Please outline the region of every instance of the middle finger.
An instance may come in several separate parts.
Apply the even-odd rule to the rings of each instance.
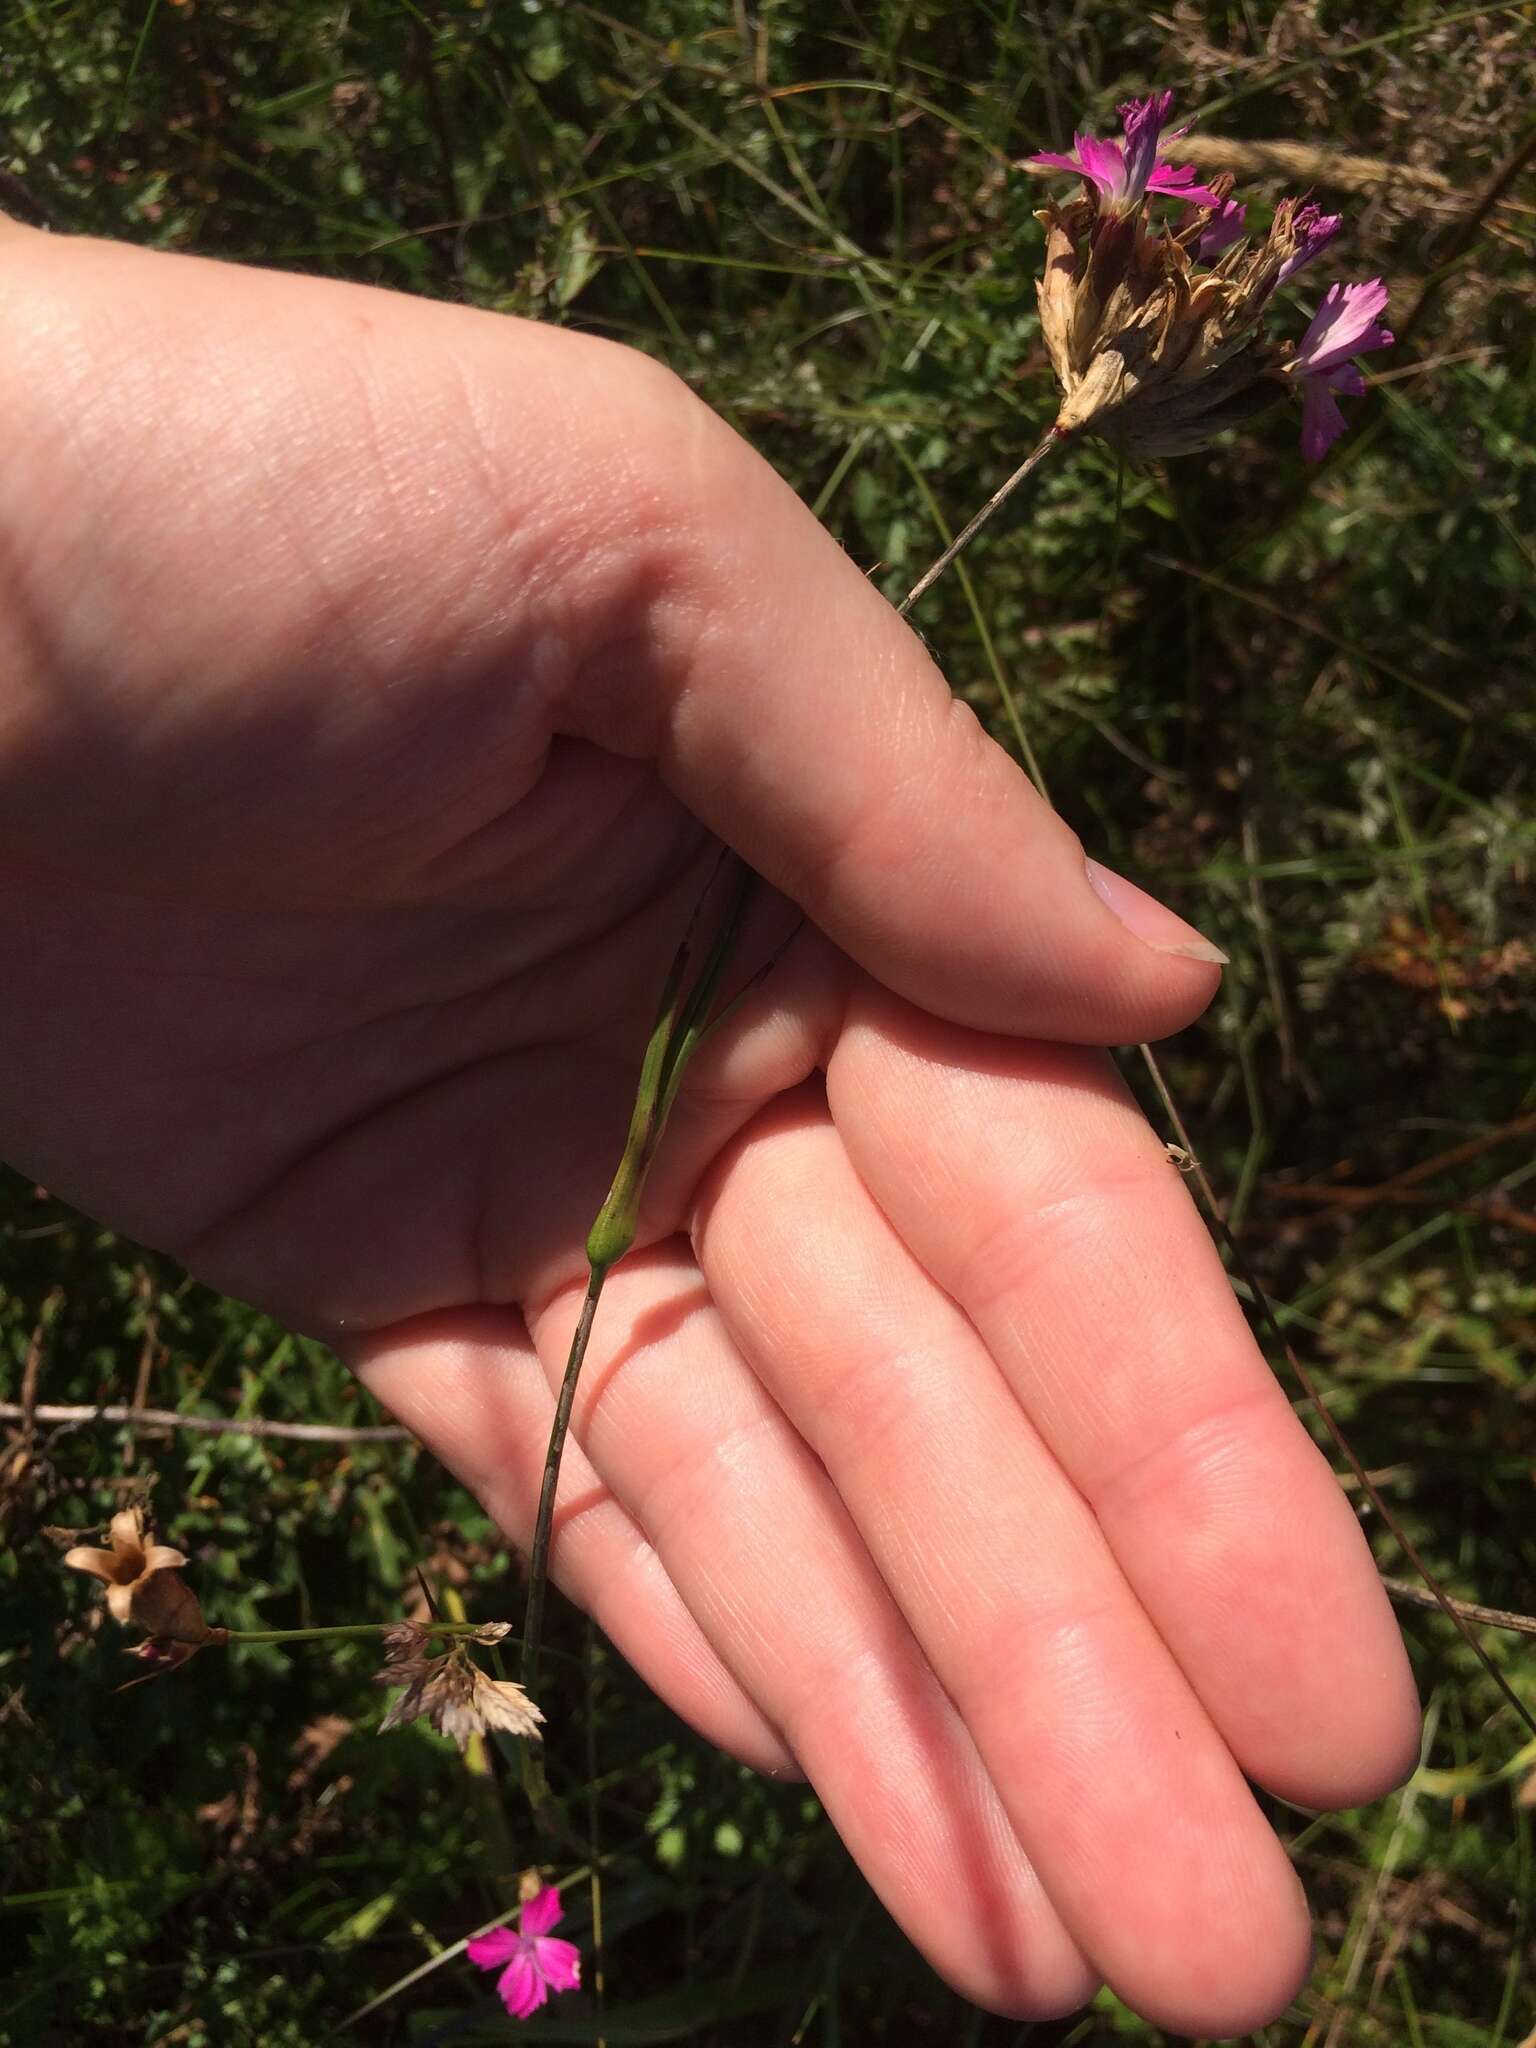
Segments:
[[[1127,1584],[1090,1510],[1052,1456],[968,1321],[919,1267],[855,1174],[815,1082],[758,1116],[704,1193],[694,1231],[701,1267],[737,1344],[824,1464],[918,1640],[971,1730],[1021,1841],[1068,1928],[1119,1994],[1150,2017],[1188,2032],[1228,2034],[1271,2019],[1306,1975],[1311,1943],[1301,1889],[1222,1739]],[[836,1214],[835,1234],[804,1229],[803,1217]]]

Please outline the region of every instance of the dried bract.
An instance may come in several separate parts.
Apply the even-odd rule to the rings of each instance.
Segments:
[[[379,1683],[404,1683],[415,1676],[426,1661],[432,1631],[423,1624],[406,1620],[383,1628],[381,1638],[385,1651],[385,1661],[376,1677]]]

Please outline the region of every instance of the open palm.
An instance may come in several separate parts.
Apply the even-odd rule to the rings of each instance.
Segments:
[[[807,1774],[890,1909],[959,1989],[1019,2015],[1068,2011],[1103,1977],[1151,2018],[1193,2033],[1234,2033],[1271,2017],[1306,1972],[1305,1905],[1243,1778],[1314,1806],[1372,1797],[1411,1765],[1417,1717],[1400,1645],[1351,1515],[1252,1344],[1180,1181],[1095,1047],[1176,1029],[1208,1001],[1216,973],[1185,926],[1101,876],[949,694],[917,643],[771,472],[665,372],[600,342],[376,293],[17,233],[1,250],[10,284],[0,383],[11,428],[0,469],[0,930],[19,975],[4,1020],[0,1136],[8,1156],[96,1215],[182,1257],[198,1275],[328,1339],[526,1544],[553,1400],[584,1277],[581,1244],[616,1158],[661,972],[726,839],[767,878],[739,957],[761,958],[804,909],[810,923],[693,1071],[648,1194],[641,1249],[611,1278],[579,1397],[557,1516],[555,1576],[679,1712],[760,1768]]]

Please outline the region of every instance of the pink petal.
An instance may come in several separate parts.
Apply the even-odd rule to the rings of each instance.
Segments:
[[[578,1988],[580,1983],[580,1952],[576,1945],[557,1937],[544,1937],[536,1940],[533,1945],[535,1966],[541,1971],[551,1990],[558,1993]]]
[[[490,1969],[500,1966],[520,1950],[520,1937],[511,1927],[502,1927],[482,1936],[477,1936],[468,1942],[466,1952],[471,1962],[481,1969]]]
[[[1320,375],[1357,352],[1389,345],[1393,335],[1375,317],[1385,310],[1390,292],[1380,279],[1358,284],[1336,283],[1330,286],[1299,347],[1297,360],[1306,375]]]
[[[1200,260],[1209,262],[1243,238],[1247,205],[1230,199],[1221,204],[1200,237],[1197,252]]]
[[[1159,131],[1171,111],[1174,96],[1171,88],[1159,93],[1153,93],[1140,100],[1134,99],[1119,105],[1117,110],[1127,131],[1133,132],[1148,121]]]
[[[1222,203],[1219,194],[1209,188],[1193,183],[1196,173],[1194,167],[1159,164],[1151,173],[1146,188],[1148,192],[1177,196],[1189,204],[1204,207],[1219,207]]]
[[[1346,363],[1337,367],[1327,379],[1328,389],[1354,396],[1363,396],[1367,388],[1364,374],[1352,363]]]
[[[1291,222],[1299,239],[1292,254],[1280,267],[1276,282],[1284,283],[1332,242],[1342,226],[1342,216],[1325,216],[1316,204],[1309,201],[1296,208]]]
[[[1083,133],[1075,137],[1076,150],[1082,175],[1107,196],[1114,197],[1124,194],[1126,183],[1125,160],[1121,146]]]
[[[546,1885],[523,1905],[519,1923],[524,1937],[544,1936],[563,1917],[559,1889]]]
[[[511,1961],[498,1982],[498,1992],[509,2014],[518,2019],[527,2018],[548,1999],[548,1986],[529,1955],[521,1953]]]
[[[1082,174],[1082,168],[1075,157],[1053,152],[1040,152],[1025,160],[1025,167],[1031,169],[1054,169],[1078,175]]]
[[[1173,92],[1165,91],[1142,100],[1125,103],[1120,108],[1125,139],[1123,152],[1126,196],[1138,200],[1149,187],[1159,153],[1162,127],[1172,106]]]
[[[1306,460],[1315,462],[1321,459],[1331,445],[1346,429],[1346,423],[1339,408],[1323,382],[1315,377],[1304,380],[1303,397],[1302,451]]]

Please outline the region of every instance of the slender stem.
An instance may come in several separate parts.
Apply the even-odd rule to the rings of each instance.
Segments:
[[[941,553],[920,578],[897,608],[899,615],[905,616],[1014,492],[1067,436],[1054,427],[965,526],[953,542]]]
[[[330,1639],[357,1639],[380,1636],[386,1628],[397,1625],[389,1623],[369,1623],[305,1628],[245,1631],[232,1629],[220,1632],[219,1642],[238,1643],[277,1643],[315,1641]],[[434,1621],[424,1624],[429,1633],[456,1636],[474,1636],[485,1624],[465,1621],[460,1623]]]
[[[645,1180],[660,1143],[689,1060],[709,1028],[710,1016],[755,878],[750,867],[730,855],[731,889],[724,915],[693,988],[684,995],[684,982],[700,908],[696,908],[667,980],[643,1064],[625,1148],[611,1187],[586,1242],[590,1278],[569,1352],[550,1435],[532,1545],[521,1673],[523,1688],[536,1696],[556,1492],[575,1393],[606,1274],[633,1244]]]
[[[684,997],[683,990],[699,908],[672,964],[644,1059],[625,1147],[610,1190],[588,1236],[589,1281],[567,1359],[549,1439],[533,1538],[521,1666],[523,1688],[536,1698],[556,1491],[576,1390],[606,1275],[633,1243],[644,1181],[659,1146],[689,1060],[711,1027],[711,1016],[755,878],[747,864],[731,856],[731,891],[721,923],[693,989]],[[905,615],[1003,504],[1065,436],[1053,428],[921,577],[898,610]],[[529,1747],[524,1756],[524,1783],[536,1811],[548,1800],[542,1764]]]
[[[549,1439],[531,1553],[529,1588],[523,1636],[521,1679],[524,1690],[536,1698],[555,1496],[575,1392],[608,1266],[592,1264],[588,1285],[568,1356]]]
[[[717,1019],[712,1017],[719,988],[734,948],[745,910],[757,878],[751,867],[732,855],[729,898],[717,934],[669,1046],[651,1144],[644,1165],[646,1170],[659,1144],[689,1061]]]
[[[585,1634],[584,1654],[587,1817],[590,1865],[589,1888],[592,1918],[593,1967],[590,1984],[600,2032],[596,2048],[603,2048],[601,2021],[606,2000],[603,1896],[600,1837],[601,1803],[598,1794],[596,1675],[597,1634],[595,1625],[589,1618]]]

